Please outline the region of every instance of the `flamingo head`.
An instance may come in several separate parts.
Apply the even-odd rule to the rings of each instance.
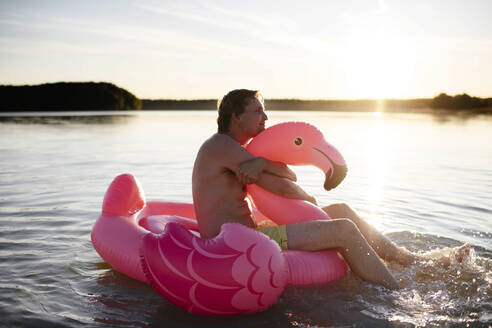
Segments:
[[[325,174],[324,189],[330,190],[338,186],[345,177],[347,172],[347,167],[344,159],[337,149],[328,143],[319,129],[310,124],[302,122],[286,122],[271,126],[253,138],[246,148],[251,154],[257,157],[263,157],[273,161],[278,161],[290,165],[312,165],[321,169]]]

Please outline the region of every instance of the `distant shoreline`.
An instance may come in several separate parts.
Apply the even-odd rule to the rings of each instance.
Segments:
[[[202,112],[217,112],[217,109],[183,109],[169,108],[167,109],[150,109],[128,110],[69,110],[65,111],[61,110],[52,111],[46,110],[32,111],[0,111],[0,118],[11,117],[42,117],[47,116],[51,117],[80,116],[128,116],[137,115],[140,113],[149,113],[162,111],[191,112],[195,111]],[[394,109],[388,108],[375,110],[370,108],[362,109],[349,109],[309,110],[297,109],[287,110],[271,109],[266,106],[266,111],[277,112],[296,112],[341,113],[360,113],[403,114],[427,114],[441,116],[463,116],[492,115],[492,107],[475,110],[466,110],[452,111],[440,109],[426,108],[405,109],[403,108]]]
[[[421,110],[429,110],[430,103],[432,99],[389,100],[313,100],[291,99],[265,99],[265,107],[267,110],[280,111],[321,111],[344,112],[350,111],[359,112],[363,112],[384,111],[385,108],[391,107],[392,111],[406,111],[411,112]],[[190,100],[180,100],[164,99],[156,100],[142,99],[142,110],[217,110],[217,99]]]
[[[377,112],[400,113],[414,113],[463,114],[492,114],[492,106],[479,108],[453,109],[431,108],[433,98],[419,98],[414,99],[350,100],[313,100],[291,99],[265,99],[265,108],[270,111],[302,111],[325,112]],[[165,110],[202,110],[217,111],[217,99],[188,100],[182,100],[164,99],[156,100],[142,99],[142,111]]]
[[[110,83],[102,82],[59,82],[36,85],[24,85],[20,86],[0,85],[0,112],[54,112],[58,111],[69,112],[104,111],[128,111],[139,110],[143,111],[164,110],[217,110],[217,99],[199,99],[195,100],[177,99],[139,99],[128,91]],[[319,99],[315,100],[301,99],[265,99],[265,106],[267,110],[278,111],[312,111],[335,112],[376,112],[421,113],[492,114],[492,98],[484,98],[472,97],[466,94],[452,96],[443,93],[433,98],[399,99],[387,99],[377,100],[373,99],[357,100],[327,100]]]

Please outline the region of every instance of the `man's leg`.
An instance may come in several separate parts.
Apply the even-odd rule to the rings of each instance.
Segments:
[[[354,210],[344,203],[339,204],[334,204],[322,208],[332,219],[345,218],[349,219],[354,222],[368,242],[371,246],[382,259],[389,261],[395,261],[401,264],[407,265],[418,259],[418,255],[414,254],[402,247],[397,246],[390,240],[380,232],[360,217]]]
[[[346,218],[354,222],[354,223],[371,246],[382,259],[389,261],[395,261],[404,265],[408,265],[415,261],[422,260],[432,260],[438,264],[446,266],[451,263],[449,256],[445,256],[438,258],[434,258],[424,255],[415,254],[402,247],[398,247],[389,239],[359,216],[354,210],[344,203],[325,206],[327,207],[321,208],[333,219]],[[456,248],[454,256],[458,262],[462,262],[464,258],[470,255],[470,244],[465,244],[460,247]]]
[[[316,251],[330,249],[336,249],[341,252],[353,272],[366,281],[379,284],[391,289],[398,289],[400,287],[385,265],[381,260],[373,249],[368,243],[355,224],[350,219],[335,219],[331,220],[317,220],[313,221],[296,223],[287,225],[287,240],[289,249],[312,251]]]

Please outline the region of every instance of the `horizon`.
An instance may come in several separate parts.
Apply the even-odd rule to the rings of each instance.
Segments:
[[[265,100],[274,101],[272,100],[293,101],[320,101],[347,102],[351,101],[356,102],[361,101],[405,101],[430,100],[434,98],[439,95],[435,95],[434,97],[405,98],[362,98],[350,99],[328,98],[262,98]],[[139,98],[140,100],[161,101],[216,101],[220,98],[212,98],[208,97],[206,98]],[[5,86],[23,87],[24,86],[36,86],[46,84],[69,83],[109,83],[104,81],[82,81],[78,82],[70,81],[58,81],[56,82],[47,82],[34,85],[4,85],[0,84],[0,87]],[[465,93],[453,95],[454,94],[447,94],[450,96],[454,96],[466,94],[472,97],[476,97],[465,92]],[[479,97],[485,99],[492,99],[492,95],[491,97]],[[132,90],[125,90],[132,93]],[[446,94],[445,92],[442,93]]]
[[[162,99],[189,100],[219,99],[230,90],[238,88],[258,89],[268,99],[313,100],[403,100],[432,98],[441,93],[454,95],[466,93],[473,97],[490,98],[492,86],[492,24],[487,14],[492,11],[492,1],[480,0],[464,3],[460,1],[370,1],[356,0],[328,3],[317,1],[302,4],[295,2],[264,2],[232,3],[225,1],[194,1],[183,3],[148,1],[122,1],[116,6],[111,1],[90,1],[83,4],[63,1],[0,2],[0,84],[28,85],[66,81],[75,82],[98,81],[110,82],[129,91],[141,99],[157,100]]]

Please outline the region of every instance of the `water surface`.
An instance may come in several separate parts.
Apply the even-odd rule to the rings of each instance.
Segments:
[[[234,318],[209,318],[190,315],[167,302],[148,285],[133,280],[113,270],[98,256],[90,241],[90,231],[99,214],[105,190],[114,177],[121,173],[132,173],[140,180],[148,199],[191,202],[191,171],[196,152],[203,140],[215,132],[215,112],[146,112],[135,115],[116,115],[112,113],[49,113],[28,117],[0,117],[0,317],[4,326],[91,326],[248,327],[324,327],[341,326],[374,327],[412,326],[487,327],[492,324],[492,228],[492,146],[492,119],[488,117],[463,118],[434,116],[426,114],[381,114],[289,112],[270,112],[268,125],[293,119],[312,123],[322,130],[327,140],[341,151],[349,166],[348,176],[340,186],[328,193],[322,188],[323,174],[313,167],[294,168],[301,186],[314,195],[321,205],[345,201],[398,244],[417,252],[437,251],[467,243],[472,245],[475,254],[466,263],[444,268],[427,263],[405,268],[389,263],[392,271],[405,285],[403,291],[391,292],[351,277],[324,286],[288,287],[275,306],[262,313]]]

